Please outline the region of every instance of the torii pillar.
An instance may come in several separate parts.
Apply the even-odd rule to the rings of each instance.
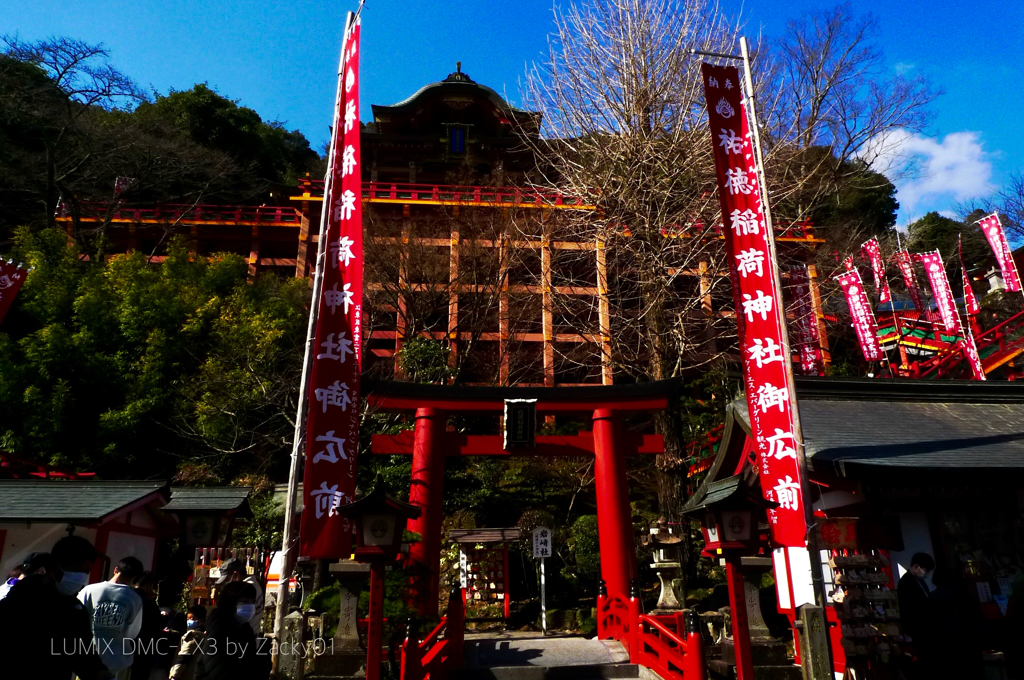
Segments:
[[[444,457],[443,438],[446,428],[446,412],[433,408],[420,408],[416,410],[409,503],[421,509],[420,517],[409,521],[409,530],[420,534],[421,540],[410,545],[409,560],[410,566],[425,572],[423,576],[415,575],[415,602],[419,615],[431,617],[437,614],[439,590],[439,572],[443,502]]]
[[[630,593],[630,581],[637,576],[636,552],[632,524],[625,459],[627,452],[622,447],[619,418],[612,409],[596,409],[593,414],[593,431],[595,454],[594,478],[596,491],[598,527],[602,577],[605,582],[609,595],[619,595],[627,599]]]

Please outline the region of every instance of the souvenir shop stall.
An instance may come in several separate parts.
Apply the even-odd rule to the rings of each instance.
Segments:
[[[914,653],[914,642],[905,630],[896,591],[900,578],[909,571],[911,558],[919,552],[932,556],[937,566],[924,579],[939,603],[957,602],[955,612],[940,604],[938,626],[956,616],[950,630],[968,629],[968,634],[950,634],[950,644],[977,646],[990,671],[1022,678],[1019,644],[1024,625],[1024,393],[1011,382],[929,381],[797,378],[796,385],[826,591],[835,670],[860,678],[887,678]],[[794,621],[801,605],[814,602],[807,549],[772,547],[779,611]],[[731,404],[719,449],[703,484],[754,469],[745,399]]]

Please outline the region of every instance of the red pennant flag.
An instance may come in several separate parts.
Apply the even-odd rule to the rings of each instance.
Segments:
[[[923,265],[928,277],[940,318],[946,331],[957,334],[961,338],[958,343],[971,367],[973,376],[977,380],[986,380],[984,372],[972,333],[964,331],[940,253],[937,250],[930,253],[914,255]]]
[[[897,266],[900,271],[905,286],[916,310],[922,315],[926,315],[928,311],[923,304],[921,295],[914,270],[912,257],[907,250],[899,250],[894,256]]]
[[[843,267],[848,271],[853,271],[855,268],[853,255],[849,255],[851,256],[846,257],[842,262]]]
[[[1001,270],[1001,275],[1008,292],[1018,292],[1022,290],[1019,276],[998,213],[993,213],[978,222],[990,245]]]
[[[774,541],[783,546],[805,547],[806,527],[800,471],[797,465],[793,402],[795,397],[788,367],[791,360],[785,333],[782,302],[778,289],[772,236],[767,227],[761,201],[759,181],[751,132],[742,98],[740,77],[737,68],[703,63],[702,69],[712,140],[722,218],[725,225],[726,249],[733,288],[746,394],[751,426],[758,451],[758,464],[764,496],[779,505],[768,512]]]
[[[357,16],[346,35],[334,117],[330,166],[325,184],[322,219],[326,221],[323,240],[319,245],[318,268],[322,280],[310,378],[300,539],[300,554],[315,558],[330,559],[350,556],[351,526],[337,512],[338,507],[353,500],[359,432],[361,357],[361,310],[363,294],[363,259],[361,171],[358,82],[360,20]]]
[[[853,323],[864,358],[868,361],[881,361],[884,356],[878,341],[878,334],[877,323],[871,305],[864,288],[859,272],[854,269],[836,277],[845,295]]]
[[[28,272],[19,265],[15,265],[12,261],[5,262],[0,259],[0,323],[2,321],[13,302],[14,299],[24,282]]]
[[[881,255],[880,247],[877,238],[873,238],[861,245],[864,258],[870,263],[874,277],[875,288],[879,295],[879,303],[884,304],[891,301],[891,294],[886,277],[883,259]]]
[[[959,320],[954,300],[941,256],[937,250],[930,253],[918,254],[913,255],[924,267],[935,301],[939,316],[945,330],[951,333],[959,332]]]
[[[967,313],[972,316],[976,315],[980,313],[980,306],[971,285],[969,276],[964,261],[962,251],[962,243],[958,241],[958,248],[962,274],[964,290],[964,300]]]

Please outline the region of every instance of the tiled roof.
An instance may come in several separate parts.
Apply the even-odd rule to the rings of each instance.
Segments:
[[[984,468],[993,469],[1024,468],[1024,404],[973,404],[950,402],[893,402],[800,400],[800,412],[806,449],[811,469],[823,469],[826,464],[841,472],[849,464],[913,468]]]
[[[858,379],[854,380],[797,378],[796,387],[809,469],[846,475],[852,465],[909,469],[1024,470],[1024,386],[1011,382]],[[742,422],[749,422],[745,400],[739,399],[732,404]]]
[[[119,510],[143,500],[150,496],[154,498],[166,498],[166,482],[127,481],[29,480],[0,480],[0,521],[77,522],[97,521]]]
[[[245,505],[252,488],[237,486],[222,486],[218,487],[171,487],[171,500],[161,510],[168,511],[181,512],[196,511],[222,511],[235,510]]]

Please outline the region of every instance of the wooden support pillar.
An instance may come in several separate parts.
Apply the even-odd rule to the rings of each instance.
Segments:
[[[542,324],[544,387],[551,387],[555,386],[554,366],[552,290],[551,240],[548,225],[544,225],[544,233],[542,237],[541,252],[542,284]]]
[[[453,225],[450,237],[450,262],[449,285],[449,308],[448,331],[449,350],[448,367],[453,370],[457,367],[459,343],[458,330],[459,309],[460,251],[460,233],[457,225]]]
[[[711,295],[712,279],[709,270],[709,263],[706,261],[701,261],[698,268],[699,280],[699,289],[701,300],[701,307],[702,311],[706,317],[711,317],[713,314],[712,300]]]
[[[499,384],[504,386],[509,384],[510,364],[510,333],[509,300],[508,265],[511,244],[508,235],[503,228],[500,238],[499,249],[499,277],[500,281],[499,302],[499,353],[500,357],[499,378]]]
[[[818,326],[819,336],[819,341],[823,359],[823,363],[826,368],[831,364],[831,356],[824,318],[816,264],[807,264],[809,287],[813,312]]]
[[[610,304],[608,286],[606,242],[603,237],[596,238],[596,261],[599,314],[599,331],[601,343],[600,349],[601,354],[602,385],[613,385],[612,349],[611,344]]]
[[[701,309],[705,318],[711,320],[705,328],[704,337],[707,344],[706,349],[709,354],[713,355],[717,353],[717,332],[713,321],[714,311],[711,292],[713,281],[708,261],[701,261],[698,266],[699,284],[699,291],[701,299]]]
[[[396,308],[396,327],[394,363],[394,374],[396,379],[401,379],[403,375],[400,354],[406,335],[407,293],[410,289],[408,265],[409,261],[409,250],[411,229],[410,206],[404,204],[400,248],[398,255],[399,259],[399,265]]]
[[[250,279],[255,278],[258,272],[259,267],[260,249],[260,235],[258,226],[253,226],[251,230],[251,237],[250,252],[248,260],[248,275]]]
[[[637,575],[635,542],[633,535],[625,460],[626,451],[622,450],[621,445],[619,416],[611,409],[596,409],[593,415],[593,431],[595,451],[595,462],[594,471],[602,577],[606,584],[609,595],[628,598],[630,593],[630,581]]]
[[[309,217],[310,201],[302,201],[300,211],[300,222],[299,235],[297,247],[295,275],[296,278],[303,278],[309,275],[309,267],[308,262],[310,243],[310,221]]]
[[[751,646],[744,582],[740,568],[741,559],[739,554],[726,554],[726,574],[729,597],[736,668],[736,680],[754,680]]]
[[[431,408],[421,408],[416,411],[415,436],[412,460],[411,483],[409,502],[422,510],[420,516],[409,521],[409,530],[421,534],[421,540],[410,545],[409,562],[413,569],[412,579],[414,594],[414,604],[421,616],[436,616],[438,607],[439,573],[443,503],[444,452],[441,441],[445,431],[446,412]]]

